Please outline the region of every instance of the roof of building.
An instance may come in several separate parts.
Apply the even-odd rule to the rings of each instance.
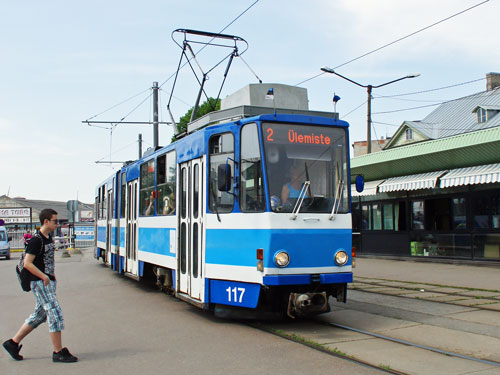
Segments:
[[[353,182],[356,175],[363,175],[366,181],[370,181],[385,178],[422,173],[438,170],[468,167],[477,165],[497,163],[500,158],[498,150],[500,149],[500,127],[497,127],[455,135],[450,137],[411,144],[361,156],[351,159],[351,174]]]
[[[46,208],[51,208],[58,212],[58,219],[63,221],[67,221],[69,217],[69,213],[67,207],[67,202],[43,200],[38,200],[28,199],[21,197],[16,197],[12,198],[5,195],[1,195],[0,198],[0,207],[8,208],[21,207],[32,207],[32,215],[33,221],[38,221],[38,216],[41,211]],[[93,211],[93,205],[79,202],[79,210],[82,211],[82,210]]]
[[[478,93],[468,96],[446,102],[442,104],[428,115],[421,121],[410,121],[406,122],[419,131],[427,136],[431,139],[435,139],[448,137],[463,133],[471,132],[492,127],[500,126],[500,114],[496,114],[483,123],[478,124],[476,115],[473,111],[479,107],[487,109],[495,109],[500,108],[500,87],[495,89]]]

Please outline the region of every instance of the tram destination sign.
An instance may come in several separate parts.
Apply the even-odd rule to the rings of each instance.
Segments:
[[[328,146],[332,144],[334,139],[331,137],[334,136],[331,130],[323,127],[317,127],[294,125],[286,125],[280,124],[275,126],[270,124],[265,124],[264,129],[264,140],[269,143],[284,144],[311,145],[309,146]]]

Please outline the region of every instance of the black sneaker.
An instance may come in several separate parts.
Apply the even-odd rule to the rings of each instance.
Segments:
[[[11,339],[7,340],[3,344],[4,349],[8,352],[13,359],[18,361],[23,360],[23,356],[19,354],[20,349],[21,351],[22,345],[17,344]]]
[[[53,352],[53,356],[52,357],[53,362],[62,362],[66,363],[77,362],[78,358],[72,355],[66,347],[59,352]]]

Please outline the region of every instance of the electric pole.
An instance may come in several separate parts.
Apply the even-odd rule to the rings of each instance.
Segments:
[[[153,82],[153,88],[152,86],[153,94],[153,142],[154,150],[156,150],[158,146],[159,142],[158,140],[159,136],[158,127],[159,122],[158,113],[158,92],[159,88],[158,86],[158,82]]]

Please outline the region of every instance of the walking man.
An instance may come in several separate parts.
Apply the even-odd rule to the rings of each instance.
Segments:
[[[14,337],[4,342],[2,347],[16,360],[22,360],[23,356],[19,354],[21,347],[20,343],[23,339],[43,322],[48,321],[50,335],[54,350],[52,357],[53,362],[75,362],[79,359],[72,355],[67,348],[63,348],[61,332],[64,328],[63,314],[56,296],[56,284],[54,256],[55,248],[51,234],[58,226],[57,212],[52,209],[43,209],[39,216],[42,225],[39,232],[28,243],[24,262],[24,266],[31,274],[31,289],[36,299],[36,305],[34,313],[28,317]]]

